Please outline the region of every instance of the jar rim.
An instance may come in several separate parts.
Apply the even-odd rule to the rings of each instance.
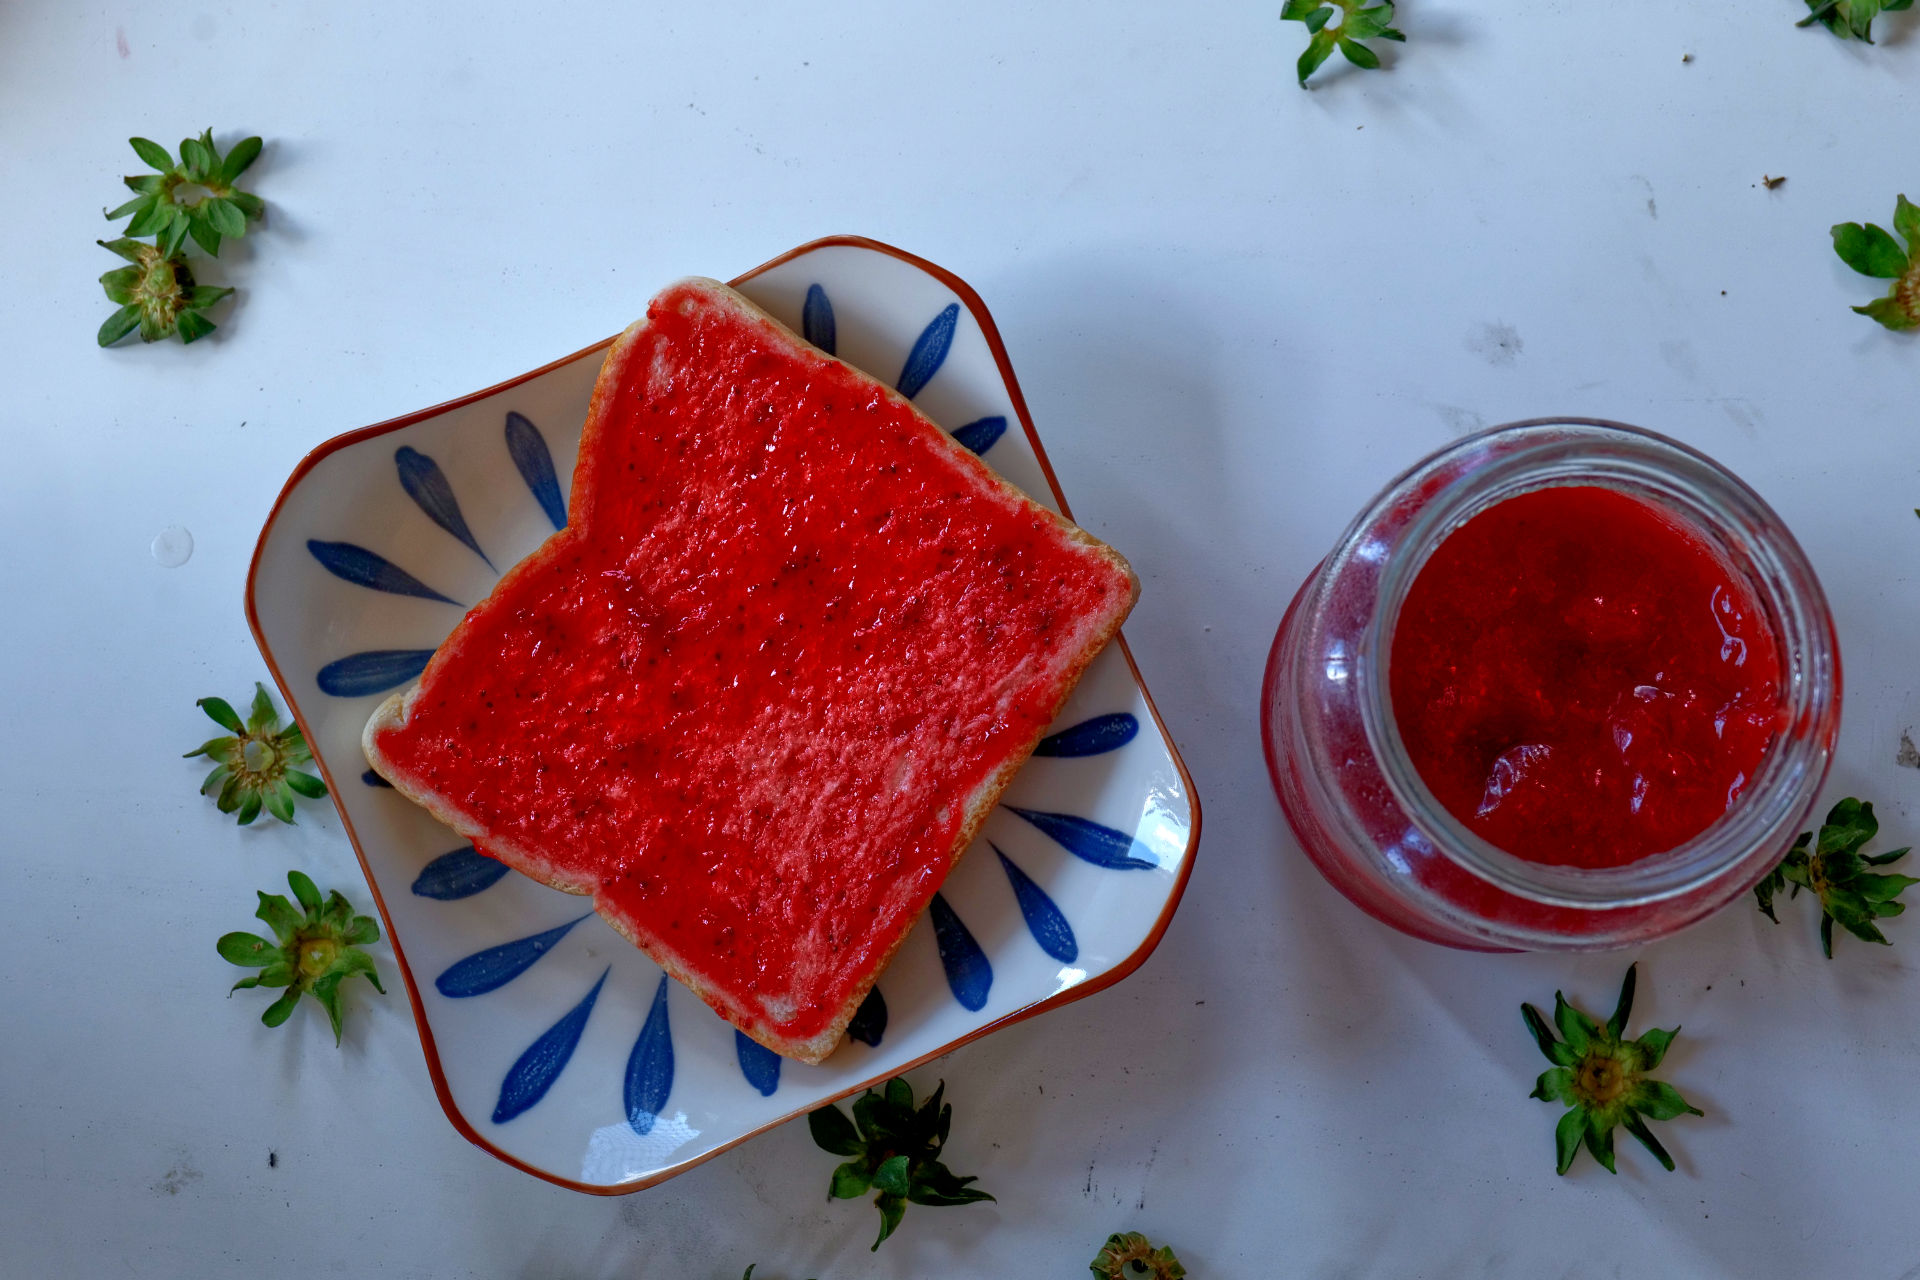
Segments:
[[[1422,843],[1477,877],[1515,896],[1552,906],[1604,910],[1643,905],[1692,893],[1741,867],[1753,851],[1802,821],[1823,783],[1838,722],[1840,661],[1829,609],[1812,565],[1777,514],[1747,485],[1707,456],[1661,434],[1607,420],[1572,417],[1529,419],[1478,431],[1423,459],[1391,482],[1357,518],[1343,544],[1381,524],[1399,505],[1416,498],[1421,506],[1382,553],[1375,606],[1352,664],[1361,717],[1384,778]],[[1412,582],[1441,541],[1475,515],[1522,492],[1590,484],[1622,491],[1680,517],[1723,555],[1731,548],[1748,564],[1734,564],[1764,609],[1782,660],[1782,716],[1758,770],[1722,816],[1676,848],[1615,867],[1589,868],[1529,861],[1489,843],[1435,798],[1405,748],[1394,716],[1389,668],[1393,628]]]

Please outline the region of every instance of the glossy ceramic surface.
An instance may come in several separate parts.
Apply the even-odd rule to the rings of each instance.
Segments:
[[[622,1192],[650,1185],[774,1124],[946,1051],[992,1028],[1089,993],[1126,975],[1150,953],[1176,906],[1190,870],[1200,822],[1190,782],[1122,642],[1103,652],[855,1019],[847,1042],[819,1068],[785,1061],[747,1040],[591,913],[585,901],[541,886],[480,855],[368,772],[358,744],[366,718],[388,692],[411,681],[466,608],[482,599],[502,572],[565,523],[568,482],[604,343],[477,396],[329,441],[297,468],[261,535],[248,585],[248,610],[259,644],[306,733],[363,862],[405,976],[430,1069],[449,1118],[471,1139],[524,1170],[583,1191]],[[1013,483],[1054,509],[1065,510],[990,318],[972,290],[943,270],[874,242],[840,238],[807,245],[733,282],[747,296],[820,347],[893,384]]]

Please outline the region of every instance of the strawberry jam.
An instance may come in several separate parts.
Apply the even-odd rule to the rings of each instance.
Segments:
[[[1394,626],[1389,668],[1393,713],[1406,749],[1425,784],[1450,813],[1488,842],[1527,861],[1590,868],[1619,866],[1679,846],[1720,819],[1756,772],[1780,721],[1781,659],[1764,612],[1748,588],[1700,537],[1645,502],[1606,487],[1581,485],[1539,489],[1497,502],[1449,534],[1417,573]]]

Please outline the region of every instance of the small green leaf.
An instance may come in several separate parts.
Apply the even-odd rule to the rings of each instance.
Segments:
[[[363,976],[379,991],[384,994],[384,988],[379,979],[375,962],[368,953],[349,947],[343,950],[328,973],[342,983],[346,978],[357,975]]]
[[[1909,265],[1920,265],[1920,207],[1909,201],[1903,193],[1896,197],[1896,209],[1894,217],[1894,229],[1907,243]]]
[[[239,795],[236,818],[239,826],[247,826],[257,819],[263,807],[263,796],[261,790],[249,788],[241,791]]]
[[[1629,1097],[1629,1107],[1655,1120],[1670,1120],[1682,1114],[1705,1115],[1702,1111],[1688,1104],[1675,1088],[1662,1082],[1647,1080],[1640,1083]]]
[[[259,136],[251,136],[236,142],[220,167],[217,180],[223,185],[230,185],[248,168],[252,165],[262,151],[263,143]]]
[[[182,141],[179,149],[187,175],[196,183],[203,184],[217,171],[211,148],[198,139],[189,138]]]
[[[361,946],[377,942],[381,936],[378,924],[371,916],[353,916],[344,940],[351,946]]]
[[[832,1154],[845,1157],[861,1155],[865,1146],[853,1124],[836,1105],[829,1104],[809,1112],[808,1118],[809,1131],[817,1146]]]
[[[1841,800],[1832,808],[1820,830],[1814,849],[1815,854],[1856,853],[1878,833],[1878,823],[1871,803],[1849,797]]]
[[[887,1082],[884,1089],[884,1096],[888,1104],[899,1111],[911,1113],[913,1106],[913,1096],[911,1087],[904,1078],[894,1077]]]
[[[1855,882],[1856,888],[1861,897],[1868,902],[1878,904],[1902,905],[1890,901],[1906,888],[1920,882],[1920,878],[1894,874],[1864,874]]]
[[[978,1180],[973,1177],[956,1177],[940,1163],[934,1162],[915,1176],[907,1194],[910,1202],[930,1207],[946,1207],[985,1201],[994,1201],[996,1197],[967,1185]]]
[[[110,211],[105,212],[104,217],[108,220],[117,220],[135,212],[150,202],[152,197],[144,195],[136,195],[136,197]]]
[[[1859,273],[1870,277],[1893,279],[1901,276],[1907,267],[1907,254],[1887,231],[1873,224],[1842,223],[1831,228],[1835,251],[1847,265]]]
[[[937,1119],[943,1108],[944,1080],[937,1083],[936,1088],[920,1105],[915,1114],[915,1122],[923,1127],[936,1123]]]
[[[1568,1003],[1561,992],[1556,991],[1555,1000],[1554,1023],[1570,1048],[1577,1054],[1584,1054],[1588,1049],[1591,1039],[1599,1030],[1598,1025],[1588,1016]]]
[[[258,893],[259,903],[255,915],[273,929],[282,946],[290,944],[295,940],[304,921],[303,915],[297,911],[284,895],[262,893]]]
[[[1629,1112],[1622,1120],[1623,1125],[1659,1162],[1669,1172],[1674,1171],[1676,1166],[1672,1157],[1638,1115]]]
[[[289,769],[284,776],[287,785],[306,798],[315,799],[323,798],[328,794],[325,784],[319,777],[297,770]]]
[[[1539,1076],[1529,1097],[1545,1101],[1560,1101],[1572,1104],[1573,1100],[1570,1093],[1573,1077],[1572,1071],[1566,1067],[1553,1067]]]
[[[1567,1112],[1557,1124],[1555,1133],[1557,1173],[1561,1175],[1566,1174],[1577,1154],[1586,1131],[1586,1119],[1584,1110],[1576,1108]]]
[[[255,733],[277,729],[279,720],[277,711],[263,684],[256,682],[256,692],[251,705],[247,725],[248,731]]]
[[[190,229],[190,221],[184,211],[176,211],[166,230],[157,237],[156,244],[161,258],[173,258],[180,253]]]
[[[265,790],[262,794],[265,807],[268,813],[281,822],[290,825],[295,824],[296,820],[292,792],[282,785],[275,785]],[[187,318],[183,315],[182,320],[184,325]],[[209,330],[213,327],[208,323]]]
[[[882,1096],[869,1091],[855,1100],[852,1106],[853,1119],[862,1135],[869,1143],[892,1132],[890,1110]]]
[[[1601,1122],[1598,1116],[1588,1113],[1585,1140],[1588,1151],[1610,1174],[1617,1174],[1611,1124]]]
[[[189,212],[189,231],[195,242],[210,256],[218,256],[221,240],[221,235],[204,209],[194,209]]]
[[[246,228],[246,217],[236,204],[229,200],[216,197],[207,203],[207,214],[214,228],[222,236],[236,238],[244,236]]]
[[[140,308],[135,304],[129,304],[119,308],[103,322],[97,334],[97,342],[100,347],[108,347],[124,338],[138,328],[140,321]]]
[[[129,138],[130,144],[142,160],[154,169],[164,173],[172,170],[176,166],[173,157],[160,145],[150,140],[139,137]]]
[[[1669,1030],[1651,1029],[1641,1035],[1635,1043],[1642,1053],[1644,1070],[1653,1070],[1659,1066],[1680,1028],[1676,1028]]]
[[[1607,1024],[1608,1038],[1613,1041],[1620,1041],[1630,1015],[1635,993],[1637,976],[1637,962],[1629,965],[1623,980],[1616,1007]]]
[[[322,897],[316,885],[308,876],[297,870],[293,870],[288,873],[288,882],[299,904],[310,916],[320,911],[322,904]]]
[[[138,267],[129,266],[104,273],[99,280],[108,299],[117,304],[137,306],[136,290],[141,281],[142,273]]]
[[[95,241],[102,247],[135,264],[141,263],[143,250],[148,247],[137,241],[123,237],[110,241]]]
[[[1300,56],[1296,65],[1296,72],[1299,85],[1304,89],[1310,76],[1323,64],[1333,51],[1336,42],[1332,39],[1321,39],[1317,34]]]
[[[905,1196],[909,1190],[908,1156],[903,1154],[890,1157],[882,1162],[875,1171],[872,1185],[881,1192],[891,1195]]]
[[[1893,297],[1889,296],[1874,300],[1867,304],[1851,308],[1855,313],[1872,318],[1890,330],[1905,331],[1920,327],[1920,318],[1912,314]]]
[[[245,726],[231,705],[224,700],[216,697],[198,699],[196,705],[205,711],[208,716],[223,727],[236,734],[242,734],[246,732]]]
[[[351,928],[353,916],[351,905],[341,892],[335,891],[330,895],[320,915],[334,931],[345,932]]]
[[[250,933],[242,932],[232,932],[222,936],[216,944],[219,955],[231,963],[248,967],[258,967],[267,962],[269,957],[279,954],[277,945]]]
[[[1545,1057],[1559,1065],[1569,1065],[1578,1058],[1571,1048],[1559,1041],[1541,1013],[1529,1003],[1522,1003],[1523,1020]]]
[[[1830,916],[1828,920],[1835,920],[1851,934],[1860,940],[1885,945],[1891,945],[1890,941],[1871,921],[1871,917],[1864,919],[1852,919]],[[1830,948],[1827,957],[1831,958]],[[1830,940],[1830,928],[1827,935]]]
[[[1350,63],[1365,69],[1379,69],[1381,65],[1380,58],[1365,46],[1351,39],[1343,38],[1338,41],[1340,50]]]
[[[190,292],[187,304],[195,310],[204,310],[212,306],[235,292],[232,287],[215,287],[197,284]]]
[[[270,1027],[277,1027],[285,1022],[298,1002],[302,991],[297,987],[291,987],[262,1014],[261,1022]]]
[[[903,1216],[906,1205],[904,1196],[884,1194],[876,1197],[875,1203],[881,1215],[882,1223],[879,1234],[870,1250],[876,1252],[881,1244],[889,1237],[898,1226]]]
[[[225,198],[234,203],[249,220],[258,220],[263,217],[265,209],[264,201],[249,192],[231,191]]]
[[[145,274],[139,266],[127,266],[104,273],[99,279],[104,292],[109,299],[117,304],[138,306],[140,299],[140,288]]]
[[[829,1193],[831,1198],[850,1199],[863,1196],[871,1187],[874,1175],[858,1162],[850,1161],[836,1167],[832,1176]]]
[[[339,989],[340,976],[329,973],[316,980],[311,989],[311,993],[327,1013],[337,1047],[342,1042],[343,1023]]]
[[[123,230],[128,237],[156,236],[166,230],[171,223],[173,209],[169,206],[156,203],[141,209]]]

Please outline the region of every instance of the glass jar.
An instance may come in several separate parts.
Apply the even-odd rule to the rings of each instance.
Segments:
[[[1806,556],[1774,512],[1747,486],[1704,455],[1653,433],[1599,420],[1568,419],[1519,422],[1466,437],[1403,473],[1364,509],[1293,599],[1273,643],[1262,691],[1262,731],[1273,784],[1300,846],[1330,882],[1363,910],[1411,936],[1476,950],[1600,950],[1644,942],[1694,923],[1741,895],[1777,864],[1807,820],[1827,773],[1840,719],[1840,657],[1829,607]],[[1528,862],[1483,840],[1439,803],[1420,777],[1397,731],[1387,671],[1396,618],[1414,578],[1440,542],[1477,513],[1524,492],[1566,485],[1603,486],[1646,502],[1694,532],[1748,588],[1764,612],[1780,652],[1779,725],[1755,775],[1712,826],[1675,849],[1617,867],[1585,868]]]

